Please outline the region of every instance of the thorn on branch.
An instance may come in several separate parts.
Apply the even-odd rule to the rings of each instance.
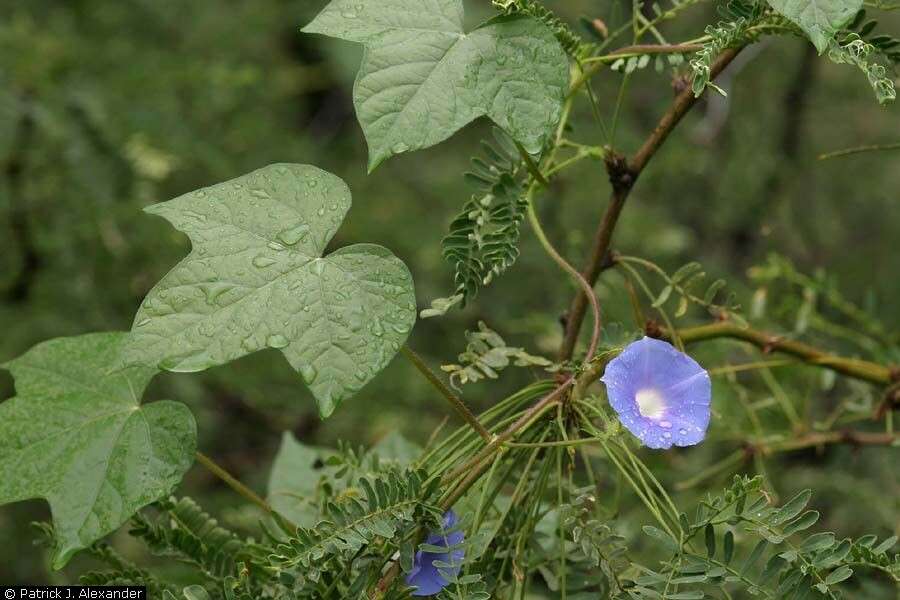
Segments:
[[[620,194],[625,194],[630,190],[634,183],[636,178],[635,174],[629,166],[628,161],[626,157],[610,149],[605,155],[604,160],[609,179],[615,193]]]

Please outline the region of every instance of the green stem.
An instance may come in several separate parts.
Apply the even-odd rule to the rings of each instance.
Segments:
[[[557,251],[547,237],[542,227],[535,211],[533,199],[533,187],[527,195],[527,212],[530,223],[539,241],[546,252],[559,266],[575,280],[589,300],[593,316],[593,327],[590,345],[585,360],[585,365],[593,358],[599,343],[601,320],[599,303],[592,287],[579,272],[566,261]]]
[[[868,152],[896,150],[900,149],[900,142],[896,143],[875,145],[867,145],[835,151],[828,153],[820,154],[817,158],[819,160],[823,160],[855,154]]]
[[[433,385],[458,413],[484,440],[489,442],[492,436],[465,404],[463,400],[452,391],[424,362],[419,355],[406,345],[400,349],[403,354],[429,382]]]
[[[295,525],[274,510],[271,505],[210,458],[206,455],[199,451],[196,451],[195,456],[198,462],[214,475],[220,479],[240,495],[266,512],[296,530],[296,525]]]
[[[538,182],[545,187],[549,185],[549,183],[527,151],[516,141],[516,146],[530,175]]]
[[[577,438],[569,440],[559,440],[548,442],[520,443],[512,442],[506,442],[505,445],[516,448],[541,448],[578,446],[588,444],[605,442],[609,441],[609,437],[589,437],[585,438]]]
[[[794,356],[809,364],[826,368],[854,378],[881,385],[888,385],[896,379],[896,375],[891,368],[871,362],[858,359],[840,357],[806,344],[779,336],[726,322],[716,323],[677,330],[677,334],[684,344],[690,344],[720,338],[730,338],[747,342],[766,352],[778,352]]]

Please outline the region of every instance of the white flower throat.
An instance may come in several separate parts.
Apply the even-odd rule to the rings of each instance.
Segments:
[[[640,414],[644,417],[654,419],[658,419],[663,416],[666,407],[664,398],[659,391],[653,388],[645,388],[637,391],[635,398]]]

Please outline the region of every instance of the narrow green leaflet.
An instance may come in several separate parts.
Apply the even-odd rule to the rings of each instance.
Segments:
[[[302,31],[323,34],[363,44],[367,47],[354,89],[354,103],[370,149],[369,171],[392,155],[436,145],[478,117],[488,116],[533,154],[539,152],[557,125],[568,83],[567,55],[547,26],[527,16],[517,15],[494,18],[467,34],[463,29],[463,0],[334,0]]]
[[[849,22],[862,7],[862,0],[767,0],[770,6],[797,25],[804,31],[815,46],[820,54],[828,48],[838,30]]]
[[[53,563],[56,568],[64,566],[74,553],[118,528],[142,507],[170,493],[193,462],[196,443],[196,421],[185,405],[170,401],[158,401],[141,407],[140,396],[157,370],[138,366],[112,372],[121,359],[120,353],[127,333],[100,333],[46,341],[4,366],[15,378],[17,396],[0,404],[0,504],[42,497],[49,502],[53,517],[56,545]]]
[[[346,184],[335,176],[312,166],[280,164],[265,167],[246,175],[148,208],[149,213],[160,215],[189,236],[194,249],[150,291],[135,317],[132,340],[126,352],[126,364],[143,364],[181,372],[200,371],[267,348],[279,349],[303,378],[317,400],[321,416],[328,417],[342,400],[351,396],[385,366],[404,342],[415,321],[416,309],[412,278],[406,266],[387,249],[366,243],[344,247],[323,258],[322,252],[343,221],[352,201]]]

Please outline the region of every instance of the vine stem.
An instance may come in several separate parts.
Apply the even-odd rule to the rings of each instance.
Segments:
[[[592,359],[598,346],[601,326],[601,319],[599,302],[592,287],[579,272],[564,259],[553,246],[543,229],[538,218],[534,207],[533,196],[534,186],[529,191],[527,201],[527,214],[531,225],[543,248],[559,267],[575,279],[578,285],[589,300],[593,316],[593,327],[590,344],[585,359],[585,365]]]
[[[512,439],[519,432],[526,429],[558,401],[559,396],[574,383],[574,378],[570,377],[523,412],[521,416],[501,433],[493,436],[491,442],[464,464],[442,478],[443,483],[450,483],[463,477],[452,491],[442,499],[440,506],[445,510],[450,508],[481,476],[492,463],[493,455],[502,450],[505,443]],[[393,561],[377,583],[369,596],[373,600],[382,598],[400,574],[400,561]]]
[[[267,513],[281,519],[290,524],[290,521],[276,512],[271,505],[232,475],[208,456],[199,451],[195,451],[195,456],[198,462],[209,471],[225,483],[240,495],[263,510]]]
[[[582,61],[586,65],[590,65],[614,63],[618,60],[648,55],[686,54],[698,51],[703,48],[703,44],[691,43],[683,43],[679,44],[639,44],[622,47],[608,54],[588,58]]]
[[[812,433],[800,437],[779,442],[757,445],[752,448],[766,455],[828,445],[843,444],[854,446],[892,446],[900,443],[900,434],[888,432],[877,432],[846,430]]]
[[[676,330],[676,336],[686,344],[697,343],[719,338],[730,338],[749,342],[765,352],[778,352],[788,354],[801,359],[803,363],[827,369],[860,380],[887,387],[890,392],[891,386],[900,384],[900,368],[890,367],[869,361],[838,356],[804,343],[781,338],[773,334],[724,322],[710,324]],[[596,361],[583,370],[577,379],[572,395],[577,400],[583,396],[589,386],[603,374],[607,362],[620,352],[616,350],[603,354],[603,361]],[[668,340],[674,338],[670,330],[662,330],[658,337]]]
[[[455,480],[465,473],[483,470],[486,460],[501,448],[505,442],[510,441],[515,435],[529,426],[547,410],[555,404],[560,396],[574,383],[575,379],[571,377],[551,392],[543,397],[530,407],[503,432],[494,436],[490,443],[477,453],[468,461],[444,477],[444,482],[450,482]]]
[[[766,352],[777,352],[794,356],[809,364],[823,367],[854,378],[881,385],[888,385],[898,380],[900,376],[896,369],[868,361],[837,356],[804,343],[788,339],[769,333],[724,322],[710,324],[677,330],[678,337],[686,344],[694,343],[717,338],[731,338],[747,342]],[[667,332],[663,332],[664,337],[670,337]]]
[[[827,153],[820,154],[817,158],[819,160],[824,160],[860,153],[879,151],[900,150],[900,142],[896,143],[877,145],[867,145],[839,150]]]
[[[513,448],[541,448],[564,447],[578,446],[588,444],[606,442],[609,438],[597,437],[586,437],[584,438],[576,438],[568,440],[560,440],[548,442],[535,442],[525,443],[507,442],[506,445]]]
[[[466,405],[464,401],[457,395],[428,367],[419,355],[405,344],[400,350],[403,354],[413,365],[451,405],[456,411],[472,428],[483,439],[487,442],[491,442],[492,436],[488,430],[483,426],[475,415]]]
[[[613,189],[609,203],[596,232],[590,258],[580,275],[592,287],[602,270],[608,265],[608,255],[613,233],[624,205],[635,182],[648,163],[684,116],[696,104],[696,98],[689,86],[680,93],[641,147],[629,160],[610,152],[606,160],[607,169]],[[558,355],[561,360],[568,360],[573,355],[589,299],[580,291],[572,301],[567,315],[565,336]],[[733,61],[743,47],[726,49],[711,66],[710,79],[715,78]]]

